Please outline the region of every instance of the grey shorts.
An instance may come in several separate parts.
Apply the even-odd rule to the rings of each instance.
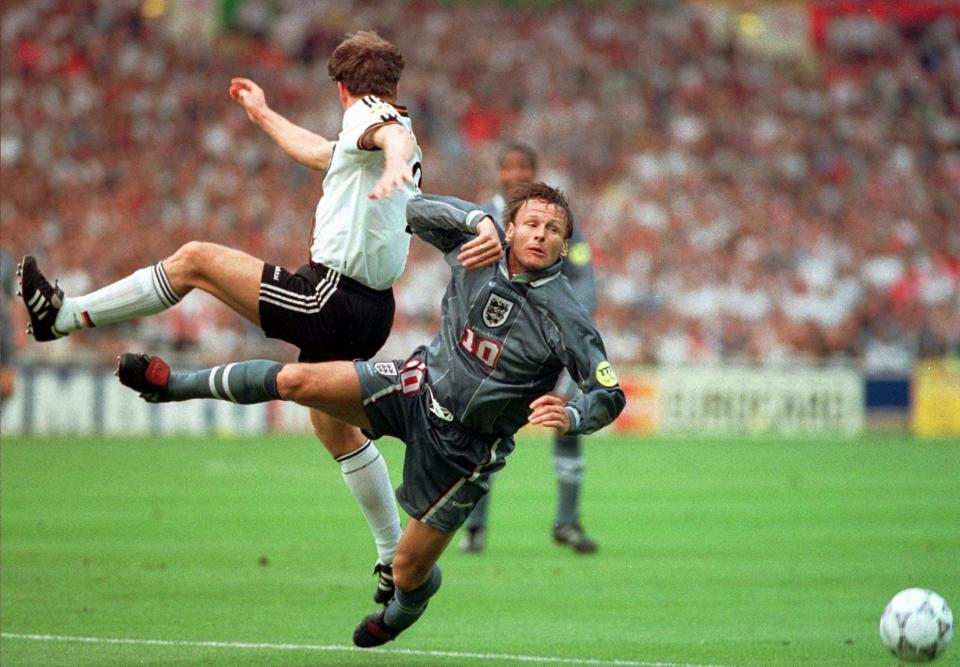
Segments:
[[[412,517],[444,532],[454,532],[464,523],[475,505],[489,490],[489,475],[503,467],[506,454],[514,448],[512,438],[503,439],[472,433],[459,424],[443,419],[430,410],[431,390],[425,380],[424,363],[414,356],[405,361],[355,361],[364,407],[371,424],[370,437],[377,438],[386,435],[397,437],[406,444],[402,483],[397,490],[397,499],[401,507]]]

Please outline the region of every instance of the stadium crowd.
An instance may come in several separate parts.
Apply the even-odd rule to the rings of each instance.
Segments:
[[[854,361],[873,371],[905,371],[918,357],[960,353],[960,25],[946,18],[908,32],[889,25],[852,45],[834,39],[810,61],[777,61],[712,42],[697,7],[595,3],[523,9],[488,3],[380,2],[238,2],[229,27],[145,15],[140,2],[28,0],[3,6],[0,156],[2,246],[16,256],[30,251],[69,293],[82,293],[162,258],[188,240],[214,240],[293,267],[302,263],[322,177],[297,165],[249,122],[226,94],[231,75],[261,81],[271,106],[299,124],[332,138],[338,132],[339,104],[326,72],[326,58],[346,32],[371,27],[401,47],[407,62],[400,91],[425,154],[423,189],[479,201],[494,193],[496,153],[504,141],[519,139],[539,149],[542,178],[565,189],[593,247],[599,293],[598,324],[617,362],[676,364],[724,360],[766,363]],[[261,353],[288,360],[295,350],[273,343],[205,295],[196,293],[161,318],[106,330],[67,345],[29,346],[29,352],[47,358],[98,349],[105,360],[130,347],[193,349],[209,360]],[[434,327],[448,269],[416,244],[398,290],[397,322],[385,356],[425,341]]]

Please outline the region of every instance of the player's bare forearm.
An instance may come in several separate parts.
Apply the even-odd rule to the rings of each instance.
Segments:
[[[495,264],[505,254],[496,227],[491,218],[486,217],[477,224],[477,237],[461,245],[461,251],[457,258],[463,267],[467,269],[481,268]]]
[[[293,123],[267,107],[256,122],[290,157],[303,165],[315,170],[326,171],[332,158],[333,143],[323,137]]]
[[[238,77],[231,80],[229,91],[230,97],[243,107],[251,121],[259,126],[291,157],[309,168],[326,171],[332,156],[333,144],[325,138],[295,124],[273,110],[267,105],[264,92],[257,84],[248,79]]]
[[[371,141],[373,145],[383,150],[385,161],[384,170],[376,185],[369,195],[370,199],[378,199],[389,198],[394,190],[401,190],[405,183],[415,183],[411,165],[409,163],[414,154],[416,147],[414,135],[406,128],[396,123],[391,123],[380,127],[372,134]]]

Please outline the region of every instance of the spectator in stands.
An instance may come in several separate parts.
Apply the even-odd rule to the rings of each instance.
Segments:
[[[592,239],[598,269],[598,322],[618,360],[655,363],[664,335],[671,335],[671,360],[690,363],[742,354],[748,361],[780,363],[796,358],[860,360],[891,314],[909,360],[920,354],[960,354],[960,32],[957,21],[944,19],[901,36],[893,27],[877,33],[881,42],[859,47],[830,42],[817,55],[816,69],[778,63],[711,40],[695,5],[551,5],[550,10],[419,3],[413,21],[406,2],[346,1],[335,18],[307,3],[282,3],[258,17],[244,16],[237,30],[209,41],[181,39],[162,19],[144,19],[137,4],[27,1],[3,10],[0,230],[6,245],[36,247],[24,235],[41,230],[43,262],[76,268],[63,282],[69,291],[83,290],[66,280],[99,284],[191,239],[230,233],[250,253],[294,264],[301,250],[287,221],[311,214],[299,204],[314,198],[322,183],[242,130],[242,122],[210,98],[234,70],[276,82],[279,102],[301,124],[332,133],[324,118],[336,118],[331,102],[311,85],[317,56],[333,36],[358,27],[381,28],[414,59],[436,63],[429,74],[409,76],[403,91],[418,117],[418,138],[432,165],[426,175],[431,190],[474,196],[476,185],[472,166],[508,136],[551,148],[542,176],[566,184],[572,198],[597,215]],[[407,327],[430,330],[419,302],[439,302],[398,292],[397,336]],[[130,235],[132,220],[148,216],[162,221],[133,247],[100,243],[105,235]],[[675,341],[702,338],[709,354],[694,355]],[[236,324],[236,335],[250,348],[259,348],[256,333]],[[415,248],[411,264],[430,262],[429,253]],[[501,36],[493,53],[483,35]],[[401,281],[408,291],[422,289],[410,280]],[[509,73],[511,87],[504,92],[500,82]],[[199,146],[197,153],[180,151],[182,145]],[[135,326],[118,332],[138,336]]]

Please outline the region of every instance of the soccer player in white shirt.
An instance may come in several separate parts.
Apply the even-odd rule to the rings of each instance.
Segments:
[[[395,104],[404,61],[399,48],[370,31],[352,33],[336,48],[327,65],[344,111],[342,130],[337,140],[327,139],[287,120],[268,106],[262,89],[249,79],[234,78],[228,94],[291,157],[307,167],[325,172],[324,193],[316,208],[308,263],[293,273],[235,249],[208,242],[188,242],[168,258],[85,296],[69,297],[43,277],[33,256],[24,257],[19,269],[22,294],[31,320],[31,332],[37,341],[53,340],[78,330],[158,313],[177,304],[192,288],[206,291],[272,336],[300,347],[300,361],[370,359],[385,342],[393,322],[394,302],[391,286],[404,269],[409,243],[405,215],[406,202],[419,191],[421,154],[404,107]],[[315,433],[341,465],[342,476],[362,508],[378,548],[378,586],[374,599],[385,605],[393,595],[391,564],[401,532],[399,516],[386,465],[375,445],[360,430],[313,409],[310,413]]]

